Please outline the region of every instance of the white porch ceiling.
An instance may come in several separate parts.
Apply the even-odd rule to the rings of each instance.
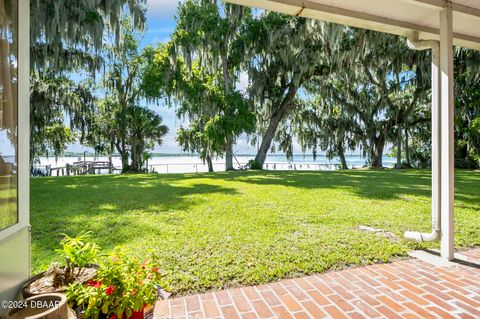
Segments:
[[[480,0],[454,0],[450,1],[442,0],[308,0],[304,1],[300,0],[225,0],[232,3],[274,11],[296,16],[315,19],[404,36],[407,36],[413,32],[418,32],[419,40],[439,40],[439,13],[446,5],[451,5],[453,10],[453,21],[454,45],[480,50]]]

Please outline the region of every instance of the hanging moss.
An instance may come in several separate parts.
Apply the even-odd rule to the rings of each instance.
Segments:
[[[113,36],[117,38],[120,31],[121,16],[128,13],[137,29],[143,30],[146,20],[145,11],[146,0],[93,0],[71,1],[45,0],[30,0],[31,24],[30,30],[31,48],[31,158],[35,159],[40,155],[61,155],[69,140],[59,136],[52,136],[52,132],[63,132],[58,126],[65,126],[65,118],[69,119],[71,129],[83,132],[88,124],[85,115],[89,113],[94,106],[92,93],[93,88],[92,81],[85,81],[79,84],[70,79],[70,75],[77,72],[82,72],[88,74],[93,78],[97,72],[101,70],[103,60],[101,55],[105,40]],[[57,130],[50,130],[55,126]]]

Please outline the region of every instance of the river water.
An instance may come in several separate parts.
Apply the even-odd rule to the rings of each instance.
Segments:
[[[314,160],[312,155],[294,155],[293,159],[289,161],[284,155],[269,155],[266,160],[265,164],[265,168],[269,170],[332,170],[340,163],[338,157],[330,160],[321,154]],[[163,155],[151,157],[148,162],[149,170],[159,173],[178,173],[205,172],[208,170],[206,165],[196,155]],[[58,159],[41,157],[39,167],[43,167],[49,165],[53,168],[60,167],[80,161],[109,161],[109,157],[101,157],[80,156],[76,157],[63,157]],[[366,159],[357,155],[346,156],[347,163],[350,168],[359,168],[365,165]],[[234,159],[234,164],[235,168],[239,168],[247,164],[249,160],[253,160],[255,155],[237,155]],[[213,161],[214,171],[225,171],[225,166],[224,159],[218,158]],[[395,158],[383,156],[383,166],[392,168],[395,163]],[[113,157],[112,162],[115,167],[121,168],[121,162],[119,157]]]

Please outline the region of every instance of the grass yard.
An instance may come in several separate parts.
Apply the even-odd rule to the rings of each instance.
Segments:
[[[14,224],[17,222],[17,204],[16,206],[17,198],[16,182],[15,178],[8,176],[0,176],[0,230],[1,230]]]
[[[120,244],[141,257],[149,248],[156,250],[162,256],[166,288],[177,295],[220,288],[261,283],[355,265],[385,262],[406,254],[409,249],[426,246],[388,239],[358,230],[359,224],[389,230],[400,237],[405,230],[430,231],[430,171],[366,171],[358,170],[332,172],[240,172],[205,174],[138,175],[116,175],[40,178],[31,180],[32,259],[34,272],[45,269],[56,258],[55,251],[62,233],[75,235],[84,230],[92,230],[94,241],[108,251]],[[466,247],[480,244],[480,172],[458,171],[456,177],[456,245]]]

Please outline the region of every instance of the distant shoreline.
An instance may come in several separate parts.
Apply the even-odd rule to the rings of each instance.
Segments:
[[[202,162],[198,155],[192,154],[170,154],[160,153],[160,155],[154,154],[148,160],[148,171],[160,173],[184,173],[207,172],[208,168],[206,164]],[[312,155],[294,155],[292,159],[288,160],[285,155],[272,154],[267,156],[264,166],[265,170],[331,170],[338,169],[340,162],[338,158],[329,159],[322,155],[318,155],[315,160]],[[79,162],[88,161],[86,162],[100,161],[102,162],[111,161],[116,171],[120,171],[122,166],[119,156],[97,156],[75,153],[75,156],[65,156],[57,158],[49,158],[43,157],[39,158],[40,162],[35,166],[40,169],[47,169],[61,170],[67,166]],[[366,166],[366,159],[358,155],[346,155],[348,168],[360,168]],[[234,168],[239,169],[246,167],[248,162],[254,159],[256,155],[236,155],[234,161]],[[219,157],[213,160],[214,171],[218,172],[225,171],[225,162],[223,158]],[[387,156],[383,156],[383,167],[388,168],[395,166],[396,159]]]

